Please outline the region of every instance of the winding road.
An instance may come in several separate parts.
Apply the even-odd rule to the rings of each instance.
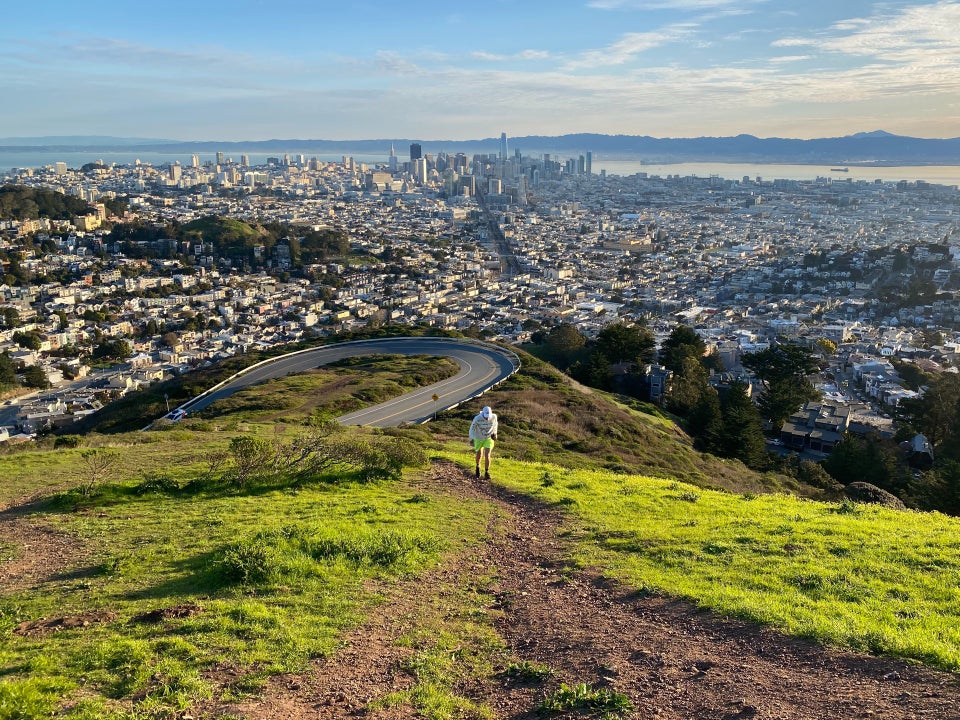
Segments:
[[[403,337],[359,341],[322,346],[266,360],[238,373],[184,404],[177,409],[191,413],[201,410],[241,389],[290,374],[310,370],[347,358],[373,354],[428,355],[451,357],[462,369],[453,377],[416,390],[381,404],[343,415],[337,419],[341,424],[387,427],[426,422],[437,412],[449,409],[480,395],[512,375],[521,366],[518,357],[508,350],[491,344],[459,339],[423,337]]]

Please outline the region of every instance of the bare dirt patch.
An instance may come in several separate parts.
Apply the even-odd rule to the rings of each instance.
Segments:
[[[203,608],[198,605],[190,603],[186,603],[167,607],[159,608],[142,613],[132,618],[136,622],[147,624],[154,624],[159,623],[165,620],[176,619],[180,619],[194,616],[203,612]]]
[[[22,622],[14,628],[13,633],[22,636],[37,636],[65,630],[86,628],[96,624],[111,622],[116,619],[116,613],[109,611],[92,611],[79,614],[48,619],[42,619]]]
[[[4,551],[0,557],[0,595],[37,586],[52,580],[67,579],[72,571],[89,555],[77,539],[51,528],[39,525],[28,516],[18,513],[15,508],[3,511],[0,521],[0,547]]]
[[[635,708],[627,717],[696,720],[768,719],[773,720],[825,720],[859,718],[960,720],[960,677],[895,660],[833,650],[750,625],[722,619],[686,603],[666,598],[642,596],[592,572],[572,572],[565,560],[568,549],[559,532],[563,519],[552,510],[479,481],[450,463],[437,464],[428,482],[458,497],[482,497],[499,505],[501,513],[487,543],[425,578],[384,588],[388,598],[369,622],[346,636],[343,649],[332,658],[317,662],[302,676],[273,678],[258,701],[202,708],[204,715],[216,717],[227,712],[250,718],[414,718],[412,709],[370,710],[367,702],[413,683],[401,664],[410,651],[397,645],[396,639],[414,623],[432,601],[480,571],[496,578],[487,614],[516,659],[548,666],[554,675],[544,682],[520,682],[500,674],[482,680],[466,679],[458,692],[486,705],[502,720],[531,720],[538,717],[537,704],[562,683],[584,683],[626,694]]]

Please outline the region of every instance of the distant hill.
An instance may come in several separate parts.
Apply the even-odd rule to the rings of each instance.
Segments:
[[[943,139],[906,137],[877,130],[842,137],[813,139],[763,138],[745,134],[728,137],[664,138],[636,135],[612,135],[585,133],[556,136],[522,136],[509,138],[509,148],[519,148],[524,154],[541,153],[579,154],[588,151],[607,156],[639,157],[652,163],[694,161],[859,165],[960,164],[960,137]],[[499,138],[457,140],[397,138],[349,140],[303,139],[278,139],[251,141],[186,141],[78,136],[74,137],[12,138],[0,139],[0,152],[29,149],[109,151],[122,150],[187,153],[223,151],[227,152],[355,154],[383,154],[385,160],[392,145],[402,157],[412,142],[422,144],[424,152],[498,153]]]
[[[47,218],[57,220],[68,220],[75,216],[89,213],[92,209],[86,201],[49,190],[14,185],[0,186],[0,219],[28,220],[40,218]]]

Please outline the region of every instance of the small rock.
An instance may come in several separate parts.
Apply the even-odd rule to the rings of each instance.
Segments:
[[[900,681],[901,677],[900,673],[896,671],[893,671],[883,675],[882,679],[886,681]]]

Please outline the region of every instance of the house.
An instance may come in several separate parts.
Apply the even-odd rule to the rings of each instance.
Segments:
[[[785,422],[781,429],[780,438],[786,447],[797,451],[807,449],[820,452],[829,452],[841,441],[843,433],[848,430],[852,413],[851,408],[829,401],[807,402]]]
[[[654,364],[656,365],[648,365],[644,368],[647,381],[649,385],[649,398],[651,402],[661,402],[673,375],[672,371],[663,366]]]

